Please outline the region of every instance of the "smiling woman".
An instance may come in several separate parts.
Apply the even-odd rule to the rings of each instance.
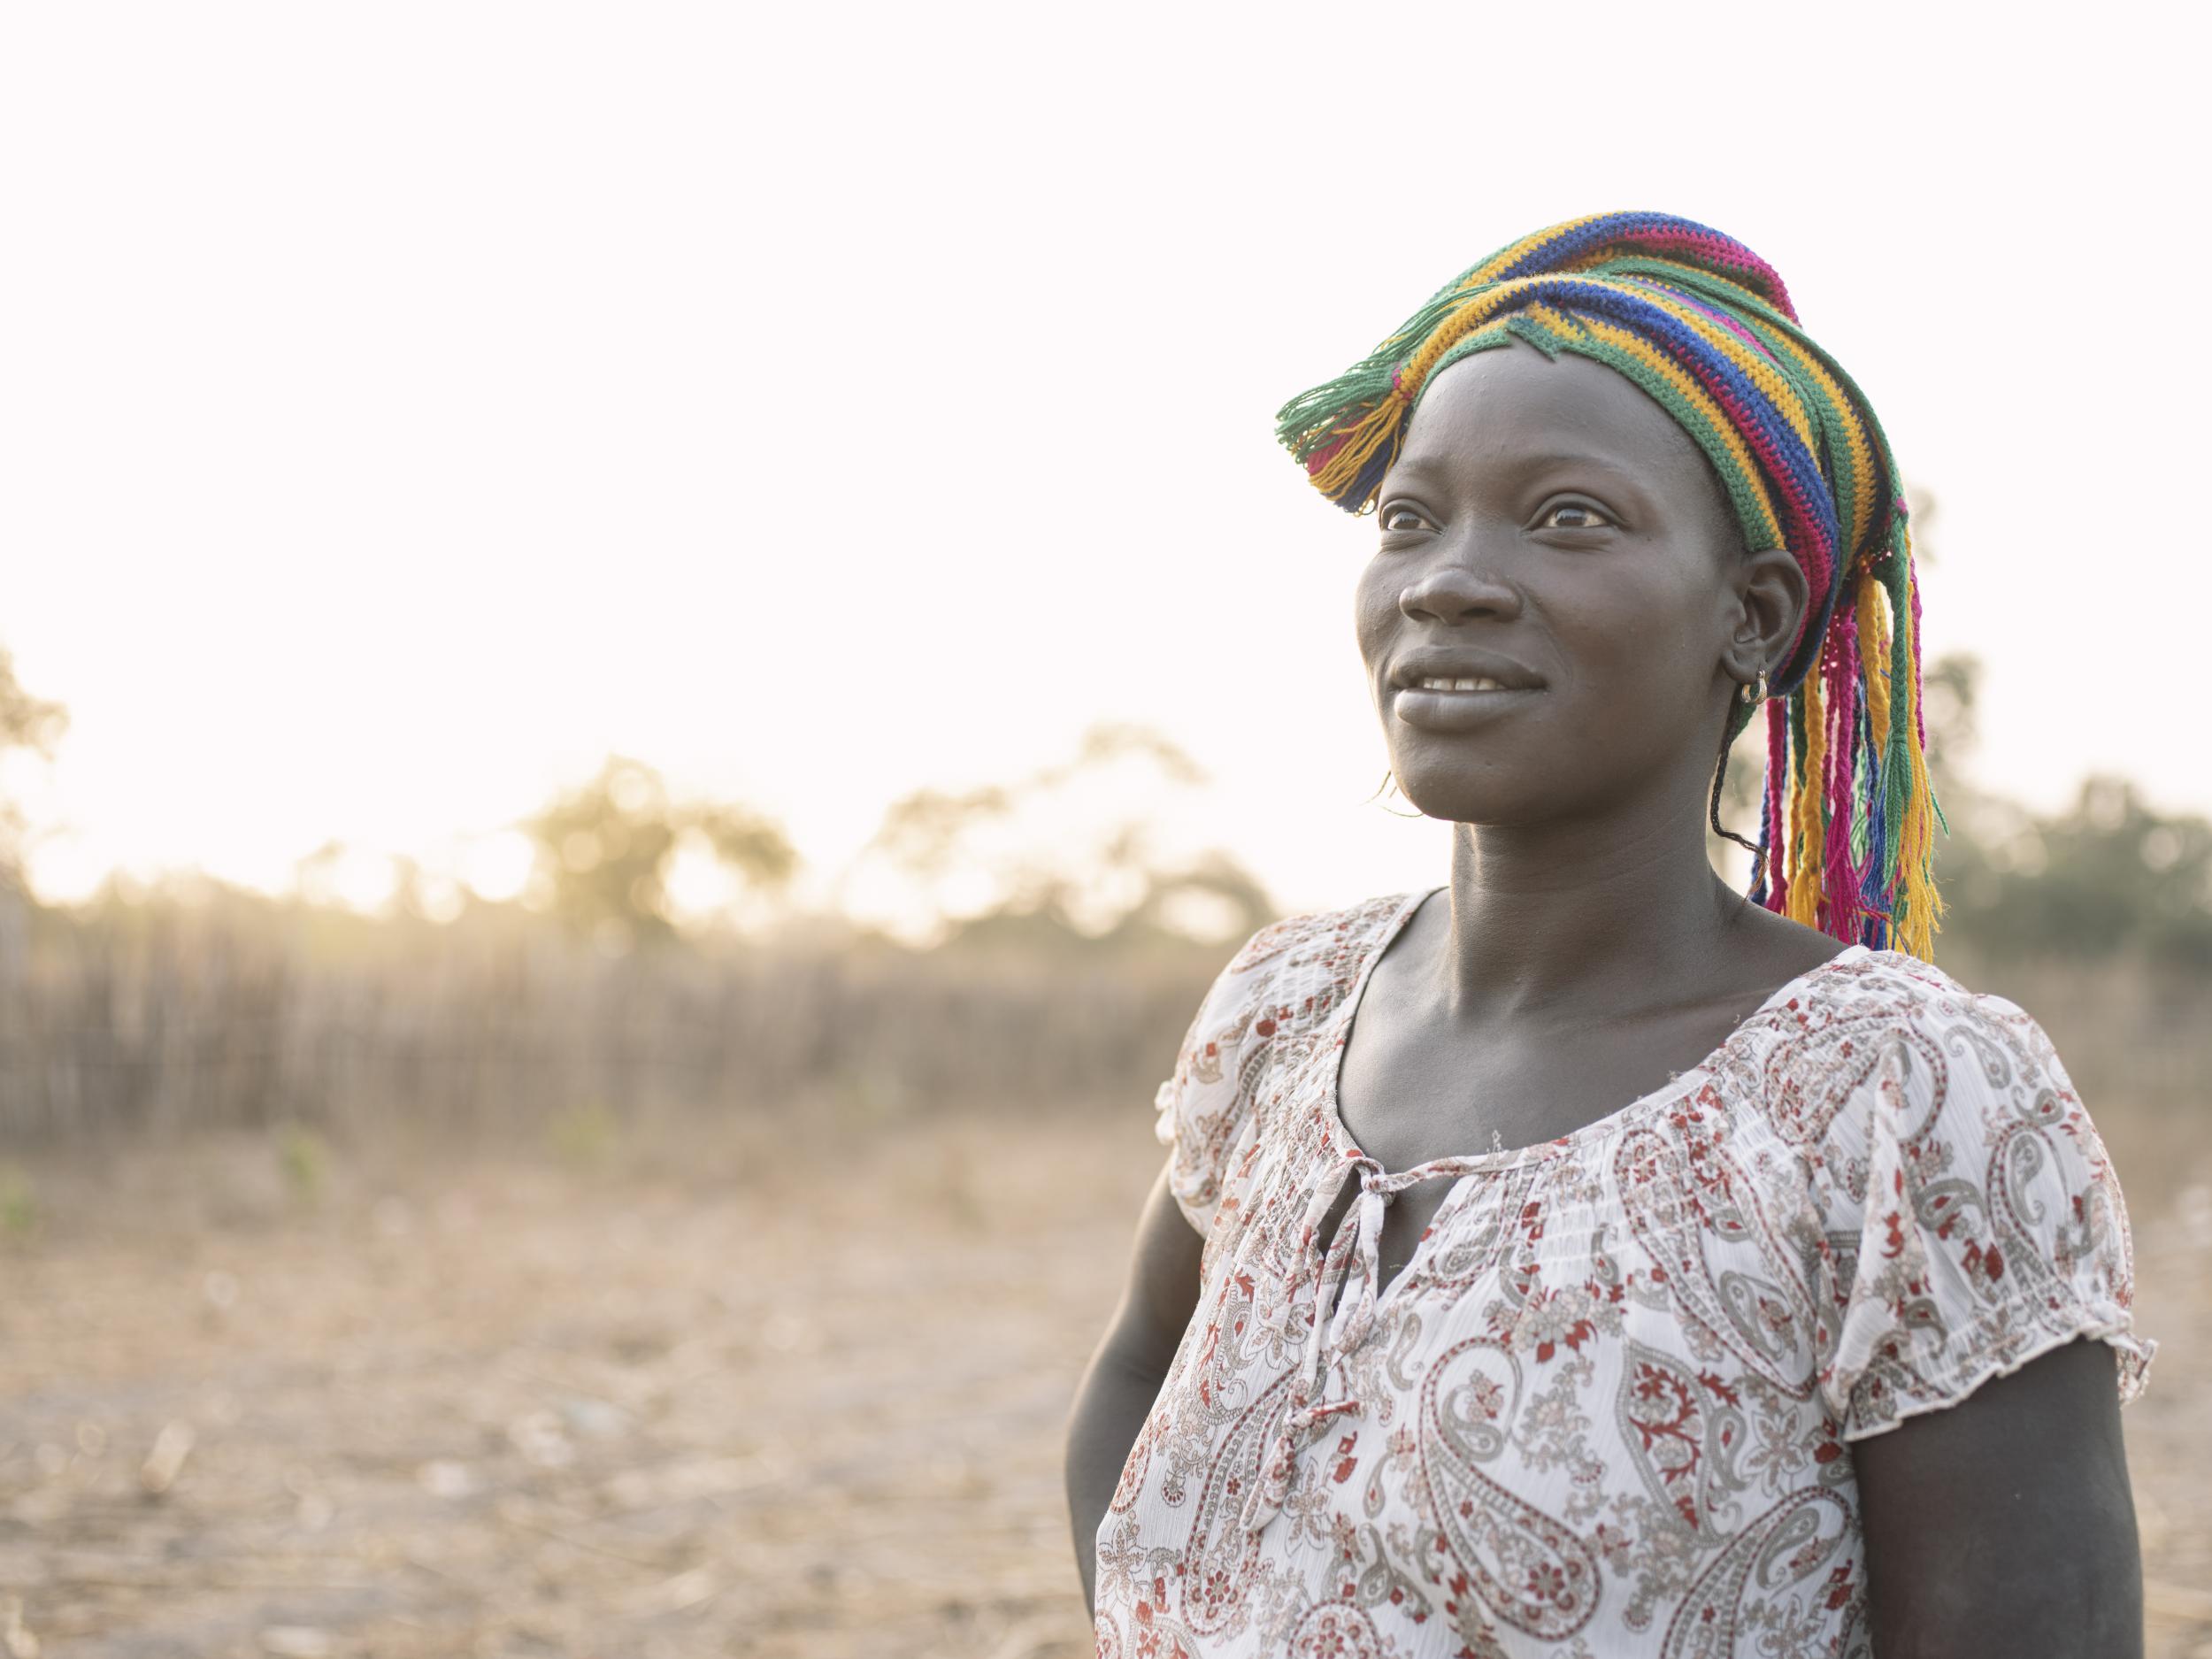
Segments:
[[[1806,603],[1797,562],[1776,549],[1747,557],[1709,472],[1682,430],[1627,380],[1590,361],[1514,349],[1473,357],[1440,376],[1386,480],[1379,549],[1358,587],[1359,632],[1401,787],[1430,814],[1456,822],[1510,822],[1614,787],[1621,767],[1666,768],[1686,745],[1705,745],[1717,705],[1758,672],[1746,641],[1732,663],[1654,647],[1724,623],[1723,606],[1754,607],[1745,619],[1773,634]],[[1459,734],[1494,726],[1480,766],[1471,766]],[[1469,558],[1467,541],[1492,541],[1487,557]],[[1486,679],[1495,690],[1458,689],[1467,675]],[[1480,614],[1489,628],[1460,626]]]
[[[2152,1345],[2133,1335],[2126,1210],[2095,1129],[2036,1022],[1933,968],[1932,826],[1917,712],[1916,597],[1893,465],[1864,399],[1800,328],[1778,276],[1740,243],[1664,215],[1576,220],[1513,245],[1456,279],[1363,364],[1285,410],[1284,435],[1325,495],[1378,518],[1379,546],[1356,584],[1356,627],[1396,776],[1409,801],[1455,827],[1448,886],[1277,924],[1244,946],[1205,999],[1157,1106],[1169,1157],[1142,1218],[1127,1293],[1077,1401],[1068,1463],[1076,1539],[1103,1655],[1448,1656],[2139,1652],[2139,1577],[2116,1407],[2140,1390]],[[1764,707],[1770,772],[1752,895],[1723,887],[1703,849],[1727,742]]]

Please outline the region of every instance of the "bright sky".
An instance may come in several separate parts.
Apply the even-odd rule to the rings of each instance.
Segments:
[[[1,23],[0,634],[30,688],[70,705],[74,725],[32,807],[50,830],[34,873],[50,894],[83,892],[104,869],[192,864],[272,887],[327,838],[443,858],[621,751],[780,814],[818,870],[849,856],[899,793],[1004,778],[1061,757],[1100,718],[1155,724],[1213,772],[1203,833],[1238,850],[1290,904],[1328,903],[1442,877],[1438,833],[1363,804],[1384,764],[1349,634],[1349,589],[1372,532],[1315,497],[1271,437],[1277,403],[1345,365],[1457,269],[1525,231],[1590,210],[1656,206],[1727,229],[1781,269],[1809,326],[1868,388],[1909,477],[1940,497],[1926,639],[1987,660],[1985,779],[2047,803],[2091,768],[2132,773],[2165,805],[2212,810],[2201,687],[2212,569],[2198,494],[2210,335],[2180,317],[2207,266],[2198,12],[2110,6],[2061,29],[1977,7],[1578,8],[1568,28],[1523,8],[1181,4],[1079,7],[222,4],[12,7]]]

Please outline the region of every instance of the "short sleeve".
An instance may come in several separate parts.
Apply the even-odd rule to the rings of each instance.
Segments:
[[[1287,923],[1277,923],[1256,933],[1214,980],[1179,1048],[1172,1074],[1156,1092],[1156,1137],[1171,1150],[1168,1166],[1169,1187],[1184,1215],[1202,1235],[1210,1234],[1223,1199],[1225,1181],[1238,1148],[1251,1129],[1251,1096],[1271,1027],[1264,1014],[1271,966],[1286,941]]]
[[[2124,1199],[2102,1142],[2041,1026],[2008,1000],[1968,993],[1948,982],[1901,1013],[1828,1133],[1824,1227],[1841,1311],[1835,1353],[1820,1382],[1848,1440],[1879,1433],[1908,1417],[1958,1403],[1984,1383],[2078,1338],[2104,1340],[2115,1349],[2122,1402],[2139,1395],[2155,1345],[2132,1333],[2132,1256]]]

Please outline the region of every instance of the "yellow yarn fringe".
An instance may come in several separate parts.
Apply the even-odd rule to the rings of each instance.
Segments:
[[[1869,726],[1878,743],[1886,741],[1889,727],[1891,696],[1891,634],[1886,615],[1887,599],[1880,585],[1863,572],[1857,577],[1856,631],[1868,705]]]
[[[1909,746],[1911,772],[1899,840],[1899,889],[1891,936],[1892,948],[1932,962],[1934,939],[1944,908],[1933,878],[1932,864],[1938,816],[1922,746],[1916,740]],[[1916,731],[1921,717],[1917,686],[1909,682],[1904,688],[1907,719]],[[1896,626],[1907,635],[1912,660],[1918,661],[1918,645],[1909,608],[1906,615],[1896,619]],[[1904,535],[1905,555],[1909,559],[1909,531]],[[1909,576],[1909,592],[1916,588],[1916,577]]]
[[[1786,915],[1807,926],[1819,927],[1819,905],[1824,888],[1826,803],[1821,783],[1827,745],[1823,688],[1817,662],[1799,687],[1807,741],[1802,754],[1796,757],[1796,773],[1791,783],[1789,877]]]

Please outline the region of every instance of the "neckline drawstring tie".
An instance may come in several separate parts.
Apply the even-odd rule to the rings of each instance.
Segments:
[[[1299,1456],[1315,1427],[1330,1417],[1360,1409],[1361,1402],[1353,1395],[1325,1402],[1316,1401],[1331,1348],[1341,1354],[1364,1341],[1372,1332],[1380,1290],[1379,1239],[1387,1206],[1399,1193],[1427,1180],[1462,1174],[1461,1159],[1439,1159],[1390,1174],[1373,1158],[1355,1151],[1323,1174],[1309,1202],[1299,1233],[1301,1250],[1314,1256],[1314,1293],[1309,1332],[1279,1431],[1269,1442],[1241,1514],[1246,1531],[1258,1532],[1281,1513]],[[1325,1252],[1315,1246],[1319,1229],[1353,1173],[1357,1172],[1360,1194]],[[1346,1285],[1355,1258],[1359,1269],[1356,1285]]]

